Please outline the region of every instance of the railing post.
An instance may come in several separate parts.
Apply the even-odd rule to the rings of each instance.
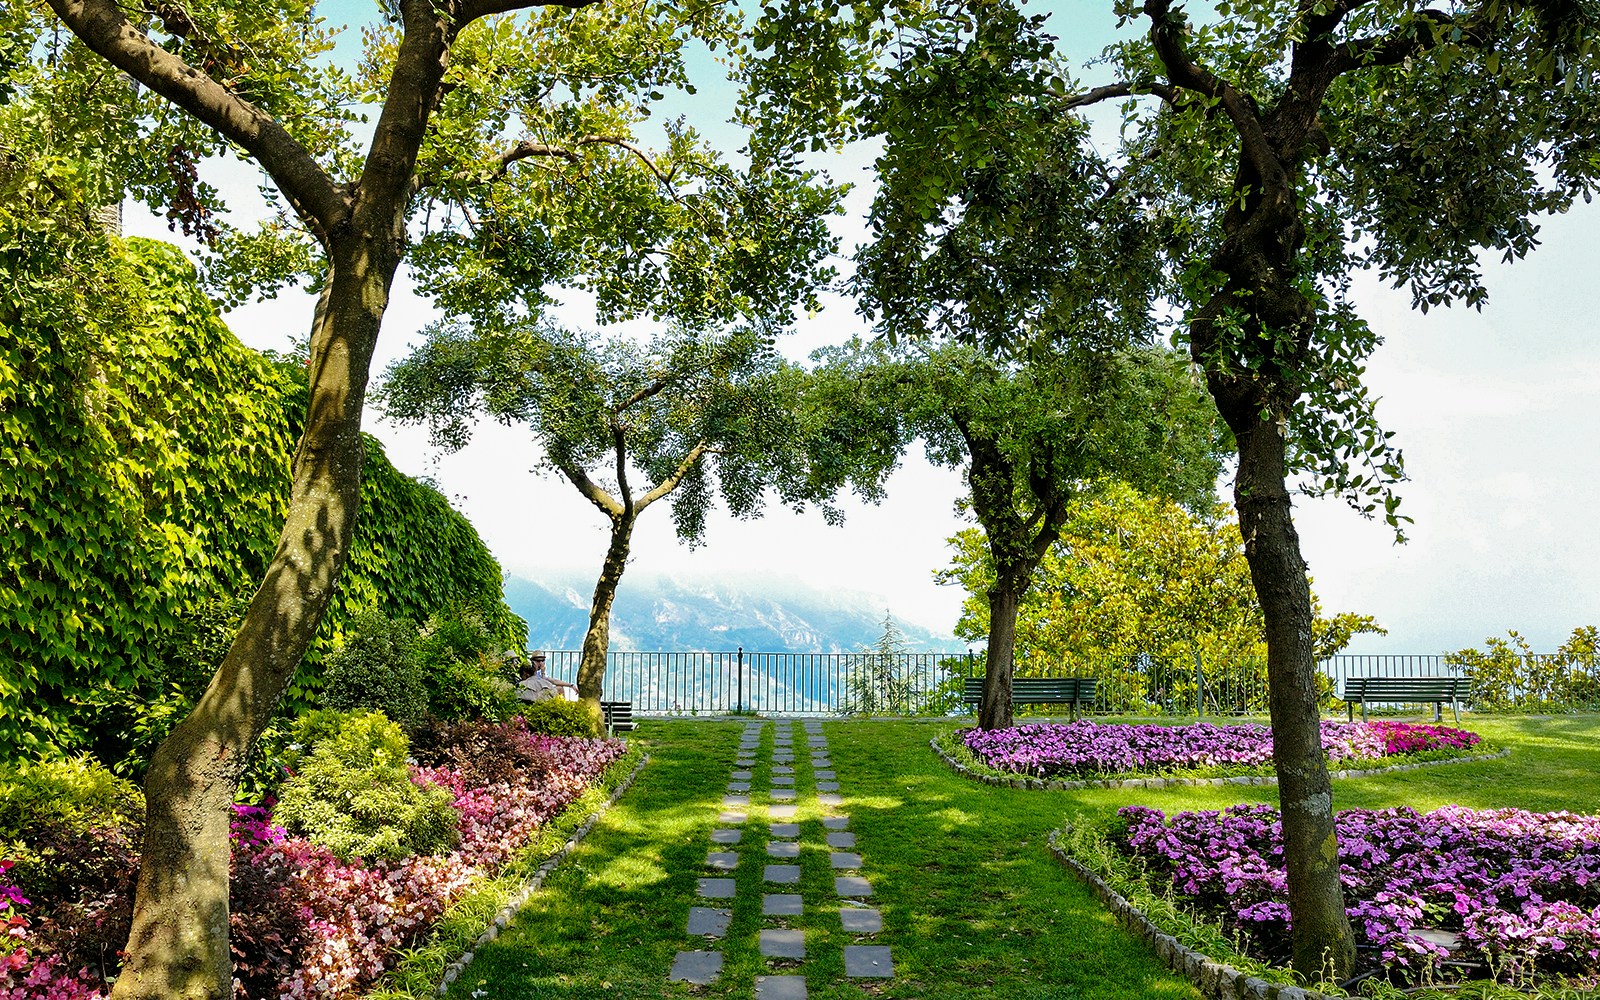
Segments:
[[[737,648],[737,656],[736,673],[738,692],[736,704],[736,711],[743,711],[743,689],[744,685],[743,670],[743,654],[742,645]]]

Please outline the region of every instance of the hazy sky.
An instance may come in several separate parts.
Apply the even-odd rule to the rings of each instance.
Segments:
[[[1358,278],[1356,303],[1385,341],[1371,360],[1367,382],[1381,399],[1379,415],[1403,449],[1411,481],[1402,486],[1404,512],[1415,518],[1407,545],[1396,546],[1386,526],[1357,516],[1338,501],[1296,498],[1296,521],[1324,609],[1370,613],[1391,630],[1388,638],[1360,637],[1355,652],[1425,653],[1481,643],[1485,636],[1517,628],[1540,650],[1553,649],[1575,626],[1600,623],[1600,539],[1593,510],[1600,493],[1600,337],[1594,336],[1600,303],[1600,206],[1579,205],[1569,214],[1544,221],[1539,251],[1516,266],[1489,265],[1490,302],[1485,311],[1412,312],[1407,294]],[[962,594],[933,585],[930,574],[948,561],[944,539],[963,526],[953,507],[963,488],[957,471],[931,468],[914,449],[889,484],[888,498],[879,508],[848,501],[846,525],[830,529],[818,514],[773,509],[757,522],[713,519],[702,548],[691,551],[675,542],[667,510],[647,512],[637,527],[633,571],[725,578],[793,578],[825,588],[866,592],[901,618],[947,632],[954,625]],[[402,471],[433,477],[480,532],[509,573],[536,578],[554,570],[597,570],[607,540],[603,518],[567,484],[529,473],[538,458],[523,430],[484,424],[468,449],[444,457],[429,450],[421,431],[368,421]],[[312,302],[301,294],[243,308],[227,317],[235,332],[251,346],[281,348],[309,326]],[[402,281],[386,319],[374,371],[407,354],[434,313]],[[867,331],[849,302],[835,297],[784,346],[798,360],[815,347]],[[1075,16],[1052,22],[1070,52],[1088,58],[1114,37],[1114,17],[1087,4],[1057,0]],[[861,236],[869,191],[863,183],[836,228],[848,247]],[[251,192],[260,175],[238,164],[215,164],[211,180],[230,191]],[[164,223],[129,205],[126,232],[171,239]],[[828,164],[839,178],[865,181],[863,153]],[[566,320],[587,323],[581,301],[571,303]]]

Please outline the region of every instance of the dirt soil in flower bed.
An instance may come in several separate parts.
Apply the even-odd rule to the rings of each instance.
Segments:
[[[969,729],[956,732],[955,743],[969,751],[977,762],[999,772],[1041,778],[1105,778],[1270,773],[1272,762],[1271,729],[1259,723],[1163,725],[1107,724],[1082,720],[1069,723],[1031,724],[993,731]],[[1341,768],[1381,767],[1422,760],[1448,759],[1483,750],[1478,734],[1452,727],[1385,720],[1354,722],[1323,721],[1322,742],[1331,765]]]
[[[1424,814],[1407,807],[1347,810],[1337,816],[1342,880],[1358,945],[1358,972],[1404,986],[1486,978],[1519,985],[1560,977],[1591,988],[1600,980],[1600,818],[1567,813],[1446,806]],[[1167,816],[1143,805],[1123,807],[1108,838],[1158,895],[1171,892],[1223,926],[1250,956],[1275,965],[1288,964],[1289,919],[1278,811],[1267,804],[1248,804]]]

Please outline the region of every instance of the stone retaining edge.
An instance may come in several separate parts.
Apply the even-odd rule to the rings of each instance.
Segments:
[[[1091,888],[1124,927],[1150,944],[1158,958],[1173,971],[1191,980],[1203,996],[1217,1000],[1332,1000],[1327,994],[1301,987],[1269,982],[1217,961],[1202,953],[1181,943],[1173,936],[1164,932],[1142,912],[1097,875],[1069,855],[1059,846],[1058,839],[1062,830],[1051,831],[1048,840],[1049,848],[1059,861]]]
[[[600,818],[631,786],[651,758],[647,752],[602,805],[585,819],[556,853],[542,863],[526,885],[503,906],[492,922],[477,939],[472,948],[445,969],[437,994],[442,996],[475,958],[476,951],[496,939],[499,933],[507,927],[520,909],[525,906],[547,877],[587,835]]]
[[[1234,785],[1275,786],[1278,782],[1276,775],[1247,775],[1204,778],[1147,778],[1084,780],[1068,780],[1019,777],[1010,778],[976,772],[944,752],[936,737],[930,741],[930,746],[939,758],[955,772],[969,779],[991,785],[1032,790],[1073,790],[1089,788],[1161,788],[1177,786],[1213,786]],[[1497,753],[1389,766],[1375,769],[1330,771],[1330,779],[1356,778],[1419,770],[1432,767],[1502,759],[1510,754],[1510,748],[1504,748]]]

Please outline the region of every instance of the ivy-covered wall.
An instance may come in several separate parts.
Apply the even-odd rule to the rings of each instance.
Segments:
[[[147,240],[114,241],[96,267],[93,294],[79,302],[52,277],[49,240],[0,239],[0,349],[0,758],[51,744],[84,745],[94,706],[111,694],[161,690],[173,683],[172,637],[214,619],[217,605],[252,594],[282,526],[291,452],[305,408],[304,370],[240,345],[198,287],[192,267],[174,247]],[[376,440],[368,437],[362,510],[353,549],[330,614],[289,696],[303,701],[317,686],[316,664],[350,615],[370,608],[420,620],[443,604],[478,607],[510,647],[525,644],[525,626],[502,602],[500,567],[470,526],[435,489],[397,473]]]

